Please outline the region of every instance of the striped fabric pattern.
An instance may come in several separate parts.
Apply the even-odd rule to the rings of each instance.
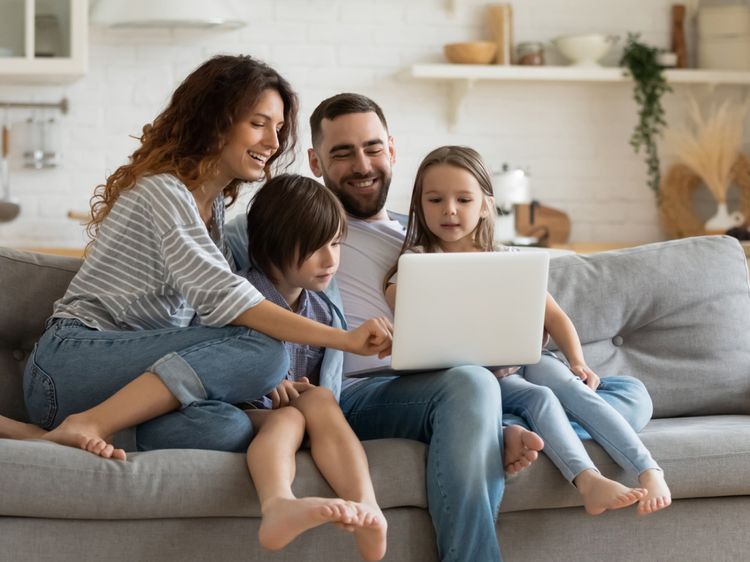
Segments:
[[[139,179],[133,188],[122,193],[103,222],[92,248],[62,299],[55,302],[53,318],[77,318],[89,327],[104,330],[133,330],[184,327],[194,323],[210,326],[225,326],[245,310],[261,302],[264,297],[245,279],[232,271],[233,260],[224,239],[224,206],[222,197],[217,198],[213,206],[214,216],[210,233],[200,216],[195,200],[185,185],[172,175],[160,174]]]

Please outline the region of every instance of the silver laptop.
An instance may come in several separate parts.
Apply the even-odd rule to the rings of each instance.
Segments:
[[[440,369],[469,364],[495,367],[537,363],[541,355],[549,260],[548,252],[479,252],[472,253],[404,254],[399,259],[391,369],[381,367],[348,373],[348,377],[399,375]]]

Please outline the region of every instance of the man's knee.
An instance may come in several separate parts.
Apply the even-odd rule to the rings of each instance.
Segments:
[[[453,405],[462,415],[476,414],[496,423],[496,417],[501,409],[501,397],[500,388],[494,375],[485,368],[477,366],[460,366],[448,370],[442,375],[444,383],[443,390],[444,396],[442,402]]]

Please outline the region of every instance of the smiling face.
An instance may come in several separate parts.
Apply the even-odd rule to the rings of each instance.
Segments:
[[[463,168],[448,164],[434,164],[425,171],[422,185],[421,206],[426,226],[439,240],[440,247],[446,252],[465,251],[476,251],[475,231],[481,218],[488,216],[489,202],[483,193],[478,181],[470,172]]]
[[[392,139],[377,115],[373,112],[343,114],[332,120],[323,119],[321,125],[321,137],[316,147],[308,151],[310,167],[316,177],[323,177],[325,185],[337,195],[348,214],[358,218],[376,220],[387,218],[385,204],[392,175],[392,165],[395,161],[395,153]]]
[[[267,161],[279,148],[278,134],[284,124],[284,105],[281,97],[275,89],[266,89],[244,119],[239,120],[232,125],[221,153],[218,165],[219,172],[218,183],[225,185],[235,179],[246,181],[256,181],[262,177]]]

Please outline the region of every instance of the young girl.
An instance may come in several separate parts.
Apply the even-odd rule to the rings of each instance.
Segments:
[[[644,515],[671,505],[671,496],[661,470],[633,430],[616,410],[594,392],[599,384],[599,378],[586,364],[579,339],[573,323],[549,294],[545,309],[545,330],[553,338],[568,361],[569,367],[549,352],[544,352],[538,364],[496,371],[502,391],[504,411],[521,415],[545,442],[544,451],[561,472],[581,493],[586,510],[592,515],[638,503],[638,512]],[[402,252],[475,252],[500,250],[493,243],[494,204],[490,175],[477,152],[467,147],[447,146],[431,151],[418,168],[412,195],[407,233]],[[567,415],[581,424],[620,466],[637,476],[642,488],[630,488],[604,477],[596,468],[570,424]],[[393,308],[395,301],[394,267],[385,284],[386,299]]]
[[[362,557],[366,560],[380,560],[386,551],[386,522],[376,500],[364,449],[347,422],[337,402],[342,378],[343,352],[316,346],[287,343],[289,368],[286,378],[269,396],[255,402],[247,412],[257,432],[247,451],[247,463],[260,499],[262,515],[259,537],[261,545],[271,549],[282,548],[302,532],[327,522],[337,523],[352,529]],[[302,176],[282,175],[271,180],[255,195],[248,214],[248,250],[251,266],[243,275],[271,302],[312,320],[338,327],[345,325],[337,292],[330,284],[339,264],[340,240],[345,234],[346,219],[343,208],[334,194],[316,181]],[[321,473],[341,499],[321,498],[296,498],[292,491],[296,452],[302,443],[306,431],[312,455]]]
[[[390,352],[390,325],[378,318],[351,332],[314,322],[272,303],[245,279],[233,273],[223,233],[225,201],[233,202],[241,184],[269,177],[276,159],[292,152],[296,137],[297,97],[287,82],[270,67],[248,56],[216,56],[199,67],[178,87],[166,109],[142,130],[141,145],[126,164],[117,169],[93,197],[90,230],[94,238],[85,259],[62,299],[57,301],[45,331],[27,363],[24,378],[25,405],[33,425],[0,418],[0,436],[42,438],[83,449],[102,456],[125,459],[125,452],[110,445],[107,438],[121,429],[135,426],[138,449],[188,448],[245,451],[254,430],[248,416],[233,404],[256,399],[273,390],[286,375],[287,355],[278,339],[369,354]]]

